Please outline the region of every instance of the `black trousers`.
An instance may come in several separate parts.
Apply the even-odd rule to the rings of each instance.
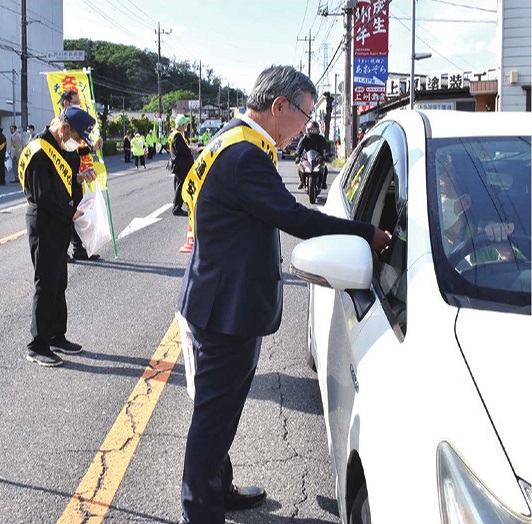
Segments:
[[[53,337],[63,337],[67,329],[67,309],[65,293],[67,286],[67,250],[70,239],[71,231],[70,224],[61,222],[43,213],[38,216],[36,206],[29,204],[26,220],[32,262],[34,269],[34,282],[35,288],[32,309],[31,332],[33,339],[27,346],[32,349],[38,351],[48,348]]]
[[[73,221],[71,227],[71,235],[72,255],[85,255],[87,254],[81,239],[78,234],[76,230]],[[73,206],[77,208],[83,197],[83,193],[82,186],[76,182],[73,186],[72,196],[73,200]]]
[[[5,184],[5,155],[2,157],[0,157],[0,184]]]
[[[145,166],[145,157],[143,153],[142,155],[138,156],[134,156],[134,159],[135,165],[138,169],[139,162],[139,158],[140,160],[140,164],[143,166]]]
[[[180,179],[174,173],[174,196],[172,212],[174,214],[182,209],[183,202],[182,193],[182,188],[184,181],[186,177]]]
[[[124,157],[125,163],[130,163],[131,161],[131,149],[124,149]]]
[[[240,418],[255,372],[259,357],[262,337],[240,337],[209,332],[190,324],[193,340],[193,345],[196,368],[194,409],[187,439],[181,496],[183,515],[190,524],[225,524],[224,494],[228,492],[232,484],[233,475],[231,462],[228,453],[235,436]]]

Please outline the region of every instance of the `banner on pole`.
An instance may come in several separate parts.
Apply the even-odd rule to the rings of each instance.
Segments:
[[[386,84],[388,77],[388,41],[389,19],[388,2],[384,0],[357,0],[354,14],[353,63],[353,105],[377,104],[386,101]]]
[[[60,101],[61,95],[68,90],[73,90],[77,92],[79,96],[81,109],[86,111],[97,121],[91,134],[91,138],[95,143],[100,137],[100,131],[96,112],[94,99],[91,90],[91,86],[89,78],[85,71],[77,70],[59,71],[46,73],[52,104],[55,116],[58,116],[62,108]],[[95,152],[87,155],[80,156],[81,164],[80,171],[93,167],[97,174],[99,183],[102,189],[107,189],[107,173],[102,154],[100,149]]]

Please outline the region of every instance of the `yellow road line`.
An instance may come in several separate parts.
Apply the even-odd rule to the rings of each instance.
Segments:
[[[172,370],[181,352],[180,334],[177,321],[174,319],[151,360],[93,460],[57,524],[94,524],[101,523],[107,513],[127,469],[138,444],[161,395]]]
[[[23,230],[14,234],[0,239],[0,245],[6,244],[8,242],[16,239],[26,234],[27,232],[27,230]]]

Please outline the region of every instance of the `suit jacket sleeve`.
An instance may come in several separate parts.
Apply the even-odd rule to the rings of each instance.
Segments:
[[[242,153],[239,158],[234,171],[235,181],[231,186],[235,188],[238,200],[246,212],[268,224],[299,238],[304,239],[330,234],[349,234],[361,236],[371,243],[375,230],[372,224],[356,221],[346,220],[331,216],[298,203],[295,198],[284,185],[281,177],[266,154],[257,148],[242,148]]]

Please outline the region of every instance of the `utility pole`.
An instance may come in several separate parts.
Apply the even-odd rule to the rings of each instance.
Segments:
[[[345,30],[344,39],[344,76],[343,85],[342,122],[344,130],[343,143],[342,145],[345,158],[348,157],[352,149],[351,100],[353,88],[353,78],[351,73],[352,65],[352,23],[355,0],[346,0],[343,9],[343,13],[330,13],[327,8],[320,9],[318,13],[322,16],[344,16],[344,26]],[[336,91],[336,75],[335,77],[335,93]],[[336,110],[335,112],[335,120],[336,118]]]
[[[0,75],[1,74],[7,77],[7,73],[12,75],[12,102],[13,106],[12,117],[12,124],[14,125],[16,124],[15,119],[16,121],[16,73],[15,69],[12,70],[0,71]],[[9,103],[9,101],[6,102]]]
[[[296,39],[299,41],[308,41],[308,76],[310,79],[311,75],[311,48],[312,42],[316,39],[311,37],[311,29],[309,29],[309,34],[308,38],[306,37],[303,39]]]
[[[229,122],[231,118],[230,115],[230,86],[228,82],[227,89],[227,105],[228,117],[227,122]]]
[[[353,0],[346,0],[344,11],[345,42],[344,49],[344,96],[343,113],[344,135],[344,157],[348,158],[352,150],[351,100],[353,87],[351,71],[352,67],[352,36]]]
[[[202,78],[202,74],[201,59],[199,62],[199,86],[198,86],[199,104],[198,126],[201,125],[201,121],[202,101],[202,95],[201,88]]]
[[[158,37],[158,61],[156,67],[157,76],[158,92],[158,109],[159,119],[161,122],[163,118],[162,95],[162,91],[161,87],[162,77],[163,68],[161,60],[161,34],[171,34],[172,30],[168,31],[163,30],[161,31],[160,27],[160,23],[158,23],[158,29],[154,31]],[[162,126],[159,126],[159,133],[160,131]]]
[[[23,133],[26,129],[28,124],[28,84],[27,61],[28,56],[27,51],[27,21],[26,0],[22,0],[21,3],[21,128]]]

